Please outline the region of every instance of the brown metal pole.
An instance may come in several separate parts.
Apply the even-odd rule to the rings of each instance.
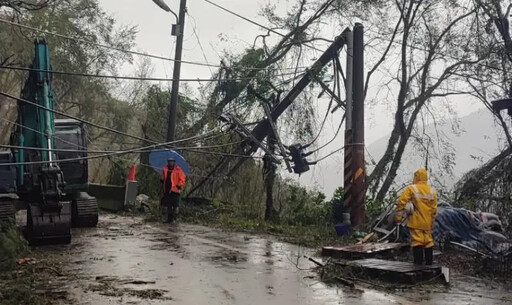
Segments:
[[[353,180],[351,192],[352,197],[351,212],[351,222],[354,228],[360,228],[364,226],[366,214],[365,200],[366,194],[366,181],[365,158],[364,152],[365,148],[364,123],[364,39],[364,28],[362,24],[356,23],[354,27],[353,40],[354,45],[353,48],[353,98],[354,102],[353,109],[353,137],[352,150],[353,158],[352,160]]]

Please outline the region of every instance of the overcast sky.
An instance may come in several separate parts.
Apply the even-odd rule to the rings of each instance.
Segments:
[[[189,0],[184,43],[183,59],[196,62],[207,62],[218,65],[223,50],[228,50],[233,53],[240,52],[244,49],[251,46],[255,36],[262,33],[261,29],[250,23],[221,10],[202,0]],[[119,23],[127,25],[135,25],[138,29],[138,34],[136,40],[136,49],[153,54],[172,57],[176,39],[170,35],[170,25],[176,22],[173,15],[165,12],[158,7],[150,0],[99,0],[106,11],[115,16]],[[318,187],[329,195],[334,189],[342,184],[343,153],[341,152],[315,166],[313,170],[303,175],[299,180],[302,184]],[[258,22],[265,24],[265,19],[259,15],[261,7],[269,1],[277,5],[278,12],[283,14],[294,4],[296,0],[211,0],[214,2]],[[387,135],[392,127],[392,116],[383,105],[368,105],[367,109],[366,132],[367,143],[371,143]],[[182,65],[182,78],[209,78],[212,74],[208,67]],[[343,112],[339,111],[327,120],[326,127],[318,143],[324,143],[332,137],[341,119]],[[460,98],[453,101],[453,106],[460,116],[464,116],[476,110],[481,105]],[[166,62],[162,60],[152,60],[155,77],[172,77],[172,62]],[[340,25],[326,25],[322,32],[322,36],[332,40],[338,31],[342,30]],[[344,145],[341,136],[316,156],[320,157]],[[178,12],[179,0],[164,0],[174,11]],[[317,104],[320,115],[326,109],[327,103],[321,100]],[[133,73],[135,66],[127,66],[122,68],[124,73]],[[204,50],[204,55],[193,31],[195,30]],[[197,88],[197,83],[190,83],[191,88]]]

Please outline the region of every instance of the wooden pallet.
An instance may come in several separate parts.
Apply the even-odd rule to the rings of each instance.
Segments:
[[[387,257],[392,256],[395,252],[408,249],[410,245],[402,243],[368,243],[366,244],[360,244],[350,245],[339,247],[324,247],[322,250],[322,255],[342,259],[354,259],[371,258],[376,256]]]
[[[339,262],[343,265],[351,267],[356,271],[361,271],[366,275],[395,282],[408,283],[414,283],[431,280],[438,278],[441,278],[442,267],[438,265],[424,266],[426,265],[416,265],[411,262],[394,261],[378,259],[365,259],[361,260]]]

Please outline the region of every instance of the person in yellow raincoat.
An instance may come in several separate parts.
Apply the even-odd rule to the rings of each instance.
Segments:
[[[434,224],[438,206],[437,193],[434,188],[428,185],[428,175],[427,170],[422,168],[414,173],[414,177],[413,184],[407,186],[398,199],[397,206],[396,222],[399,224],[405,221],[410,233],[411,239],[411,246],[413,250],[414,260],[414,264],[422,264],[425,256],[425,265],[431,265],[433,261],[433,253],[434,241],[432,235],[432,231]]]

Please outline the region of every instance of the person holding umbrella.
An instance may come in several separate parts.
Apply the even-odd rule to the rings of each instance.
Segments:
[[[161,205],[165,211],[166,217],[166,222],[172,222],[176,220],[179,210],[180,194],[185,184],[186,180],[186,176],[184,172],[181,167],[176,164],[176,159],[173,157],[169,157],[167,160],[167,164],[164,168],[160,179],[162,183],[162,190]]]

